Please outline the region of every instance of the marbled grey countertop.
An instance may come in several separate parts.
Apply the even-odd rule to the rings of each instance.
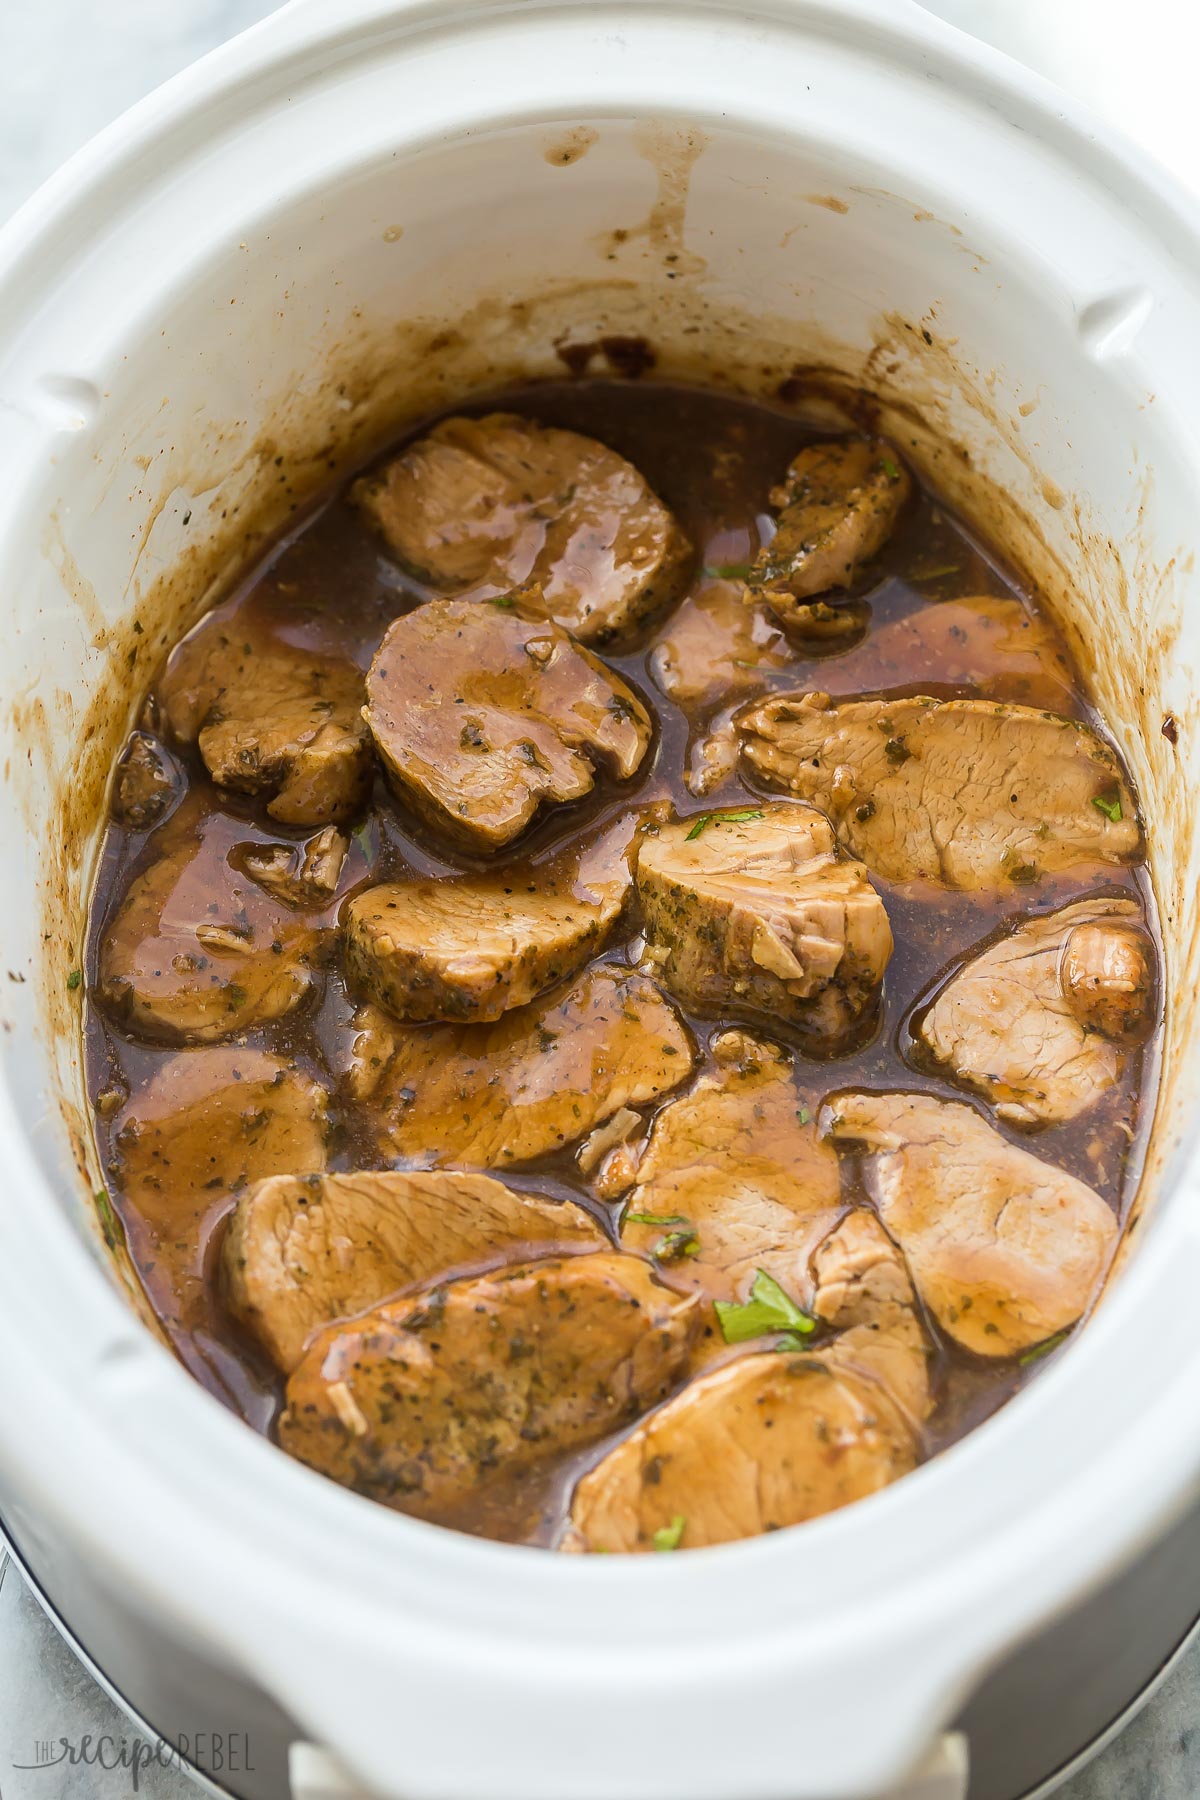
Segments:
[[[272,0],[0,0],[0,221],[78,145],[145,92],[213,46],[274,10]],[[57,1740],[110,1739],[109,1762],[133,1730],[54,1632],[11,1564],[0,1570],[0,1797],[4,1800],[123,1800],[133,1792],[129,1770],[55,1760]],[[1200,1650],[1198,1643],[1175,1669],[1147,1708],[1102,1756],[1059,1791],[1062,1800],[1195,1800],[1200,1791]],[[975,21],[1021,55],[1036,44],[1044,0],[942,0],[933,7],[960,22]],[[154,1768],[142,1775],[139,1790],[149,1800],[191,1800],[198,1791],[182,1773]],[[1053,0],[1055,31],[1062,38],[1064,11],[1084,0]],[[1084,28],[1095,63],[1095,31]]]

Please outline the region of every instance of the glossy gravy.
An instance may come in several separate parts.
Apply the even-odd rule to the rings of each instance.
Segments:
[[[820,655],[780,637],[768,667],[737,668],[686,709],[669,701],[656,683],[652,658],[667,623],[653,619],[633,649],[599,652],[639,693],[656,721],[656,746],[630,784],[601,779],[589,799],[548,812],[505,861],[518,877],[578,851],[616,821],[660,797],[691,813],[700,805],[683,780],[705,736],[733,709],[770,692],[819,687],[835,696],[880,692],[961,696],[976,693],[1045,707],[1096,723],[1084,689],[1035,594],[931,494],[919,494],[861,583],[863,634]],[[130,1120],[154,1080],[205,1082],[202,1059],[218,1057],[223,1045],[182,1050],[136,1037],[91,1003],[86,1014],[87,1075],[111,1207],[152,1306],[186,1367],[256,1430],[271,1433],[283,1385],[229,1315],[216,1274],[221,1235],[234,1200],[208,1145],[177,1143],[171,1165],[132,1181]],[[698,551],[689,597],[737,579],[769,525],[766,495],[809,434],[787,410],[660,383],[577,380],[537,385],[465,411],[503,408],[596,437],[631,460],[677,517]],[[784,1026],[773,1033],[797,1051],[796,1088],[814,1110],[828,1094],[850,1087],[923,1089],[961,1101],[962,1090],[924,1069],[907,1030],[910,1013],[936,990],[956,961],[1014,916],[1047,913],[1082,895],[1130,894],[1153,926],[1153,899],[1142,869],[1083,867],[1001,892],[960,892],[876,879],[896,937],[879,1025],[867,1045],[826,1061],[806,1058]],[[341,489],[303,518],[220,606],[232,628],[247,625],[295,645],[348,657],[365,671],[389,621],[430,596],[392,561]],[[487,864],[449,852],[403,810],[377,775],[370,809],[356,826],[336,895],[325,907],[294,913],[295,926],[319,931],[314,1003],[233,1042],[277,1057],[330,1087],[331,1170],[375,1166],[368,1119],[337,1083],[346,1065],[353,1007],[336,953],[335,922],[346,895],[365,883],[411,874],[446,878]],[[219,892],[246,846],[293,844],[310,834],[275,826],[260,803],[217,792],[195,751],[177,752],[181,788],[170,814],[148,831],[108,824],[95,889],[84,979],[93,987],[99,936],[133,879],[171,846],[200,844],[202,878]],[[1078,1121],[1027,1135],[999,1123],[1000,1132],[1085,1181],[1123,1218],[1135,1190],[1153,1097],[1154,1046],[1129,1054],[1122,1081]],[[932,1455],[991,1414],[1046,1364],[1042,1356],[991,1363],[950,1345],[926,1318],[935,1349],[932,1377],[936,1401],[923,1446]],[[597,1462],[611,1440],[489,1493],[446,1523],[495,1537],[544,1544],[556,1540],[578,1473]],[[1040,660],[1007,643],[962,676],[952,602],[968,594],[1014,597],[1052,636]],[[574,1199],[613,1232],[620,1206],[601,1203],[578,1174],[573,1147],[514,1171],[520,1186]],[[599,960],[626,962],[640,928],[634,901]],[[760,798],[741,775],[733,775],[710,796],[716,807]],[[709,1040],[730,1021],[687,1017],[703,1074]],[[903,626],[940,610],[946,629],[919,636]],[[153,734],[160,720],[152,688],[142,723]],[[852,1198],[853,1163],[842,1176]]]

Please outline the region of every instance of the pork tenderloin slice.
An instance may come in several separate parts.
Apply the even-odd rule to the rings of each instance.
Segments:
[[[538,869],[453,880],[408,880],[379,884],[356,893],[343,910],[343,944],[347,971],[359,991],[403,1021],[493,1021],[577,973],[600,950],[623,907],[632,879],[624,855],[610,859],[612,867],[590,881],[579,864],[557,872]]]
[[[285,825],[320,826],[352,819],[366,803],[374,771],[371,743],[361,712],[364,695],[362,672],[349,662],[300,649],[248,618],[233,620],[223,616],[204,621],[174,650],[157,693],[167,727],[177,743],[196,745],[216,785],[230,792],[265,797],[268,815]]]
[[[812,693],[773,698],[740,719],[745,759],[758,777],[820,807],[831,816],[843,845],[873,871],[897,882],[924,877],[956,889],[1022,887],[1084,862],[1130,863],[1142,854],[1142,842],[1134,797],[1114,752],[1086,725],[1051,713],[982,699],[942,701],[924,696],[831,702],[826,694]]]
[[[1093,1106],[1119,1082],[1126,1060],[1125,1044],[1147,1029],[1152,992],[1148,940],[1136,923],[1140,908],[1126,899],[1101,898],[1078,902],[1047,915],[1026,920],[961,965],[917,1022],[915,1036],[926,1052],[958,1082],[983,1096],[1002,1119],[1027,1128],[1069,1122]]]
[[[757,555],[749,573],[748,588],[752,600],[764,603],[785,626],[803,633],[828,636],[860,628],[854,614],[818,601],[821,595],[853,585],[860,570],[885,544],[912,489],[911,479],[895,449],[880,439],[843,439],[808,445],[794,458],[781,485],[769,496],[779,515],[774,536]]]
[[[819,1120],[827,1141],[861,1156],[864,1182],[886,1230],[904,1254],[920,1297],[945,1332],[965,1348],[986,1357],[1014,1356],[1074,1325],[1093,1302],[1120,1235],[1115,1216],[1099,1195],[1082,1182],[1006,1140],[970,1106],[926,1094],[850,1092],[826,1102]]]
[[[487,1176],[460,1173],[374,1170],[347,1174],[276,1174],[256,1183],[242,1195],[231,1219],[222,1251],[223,1286],[232,1310],[284,1373],[295,1367],[314,1332],[336,1320],[362,1313],[392,1296],[484,1268],[545,1256],[604,1249],[608,1241],[599,1226],[578,1206],[519,1192]]]
[[[776,803],[734,808],[660,824],[640,840],[636,881],[645,923],[648,959],[669,991],[690,1008],[703,1012],[745,1008],[789,1022],[831,1048],[875,1008],[893,943],[886,910],[863,865],[841,854],[827,816],[810,806]]]
[[[601,643],[628,632],[680,591],[692,548],[672,515],[629,462],[594,439],[498,412],[478,419],[457,417],[445,420],[351,491],[404,567],[445,594],[503,594],[532,583],[543,612],[585,643]]]
[[[619,779],[629,779],[639,767],[651,742],[652,724],[644,706],[629,686],[556,624],[531,616],[528,606],[437,599],[393,621],[368,671],[366,718],[392,787],[422,818],[457,845],[479,853],[501,849],[525,830],[541,804],[576,801],[592,790],[598,765]]]
[[[600,1253],[514,1267],[450,1284],[415,1298],[389,1302],[351,1324],[334,1325],[317,1335],[289,1379],[278,1435],[283,1449],[341,1483],[417,1516],[436,1518],[461,1505],[495,1479],[508,1477],[603,1438],[663,1399],[680,1378],[695,1327],[695,1305],[667,1291],[639,1259]]]
[[[664,1280],[684,1291],[699,1291],[712,1300],[745,1300],[759,1270],[771,1275],[801,1308],[812,1303],[809,1255],[834,1222],[842,1203],[836,1156],[817,1138],[810,1098],[797,1086],[791,1060],[783,1051],[744,1032],[726,1032],[713,1045],[717,1066],[658,1112],[621,1219],[622,1246],[657,1259]],[[721,1335],[709,1316],[710,1341],[718,1345]]]
[[[373,1006],[360,1009],[348,1073],[349,1087],[364,1106],[381,1161],[440,1167],[507,1168],[571,1145],[625,1106],[636,1107],[662,1096],[687,1078],[695,1059],[691,1043],[674,1009],[649,979],[628,970],[605,964],[492,1024],[401,1027]]]

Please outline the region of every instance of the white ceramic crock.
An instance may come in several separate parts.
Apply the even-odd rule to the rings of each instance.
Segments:
[[[68,165],[0,236],[0,587],[8,756],[0,822],[3,1082],[0,1105],[0,1513],[63,1607],[146,1631],[182,1669],[194,1660],[269,1698],[380,1795],[426,1800],[825,1800],[882,1793],[904,1776],[998,1657],[1133,1561],[1193,1500],[1200,1463],[1200,1218],[1192,1134],[1200,1070],[1190,1010],[1197,972],[1197,612],[1193,559],[1200,517],[1200,236],[1189,206],[1163,177],[1038,80],[900,0],[591,0],[300,0],[147,100]],[[161,649],[324,472],[366,452],[409,413],[514,375],[560,369],[555,344],[635,331],[654,340],[661,368],[771,390],[799,363],[866,382],[917,461],[1003,531],[1021,525],[1029,562],[1063,610],[1150,817],[1170,995],[1163,1096],[1146,1178],[1154,1200],[1122,1276],[1080,1343],[991,1423],[887,1493],[803,1529],[715,1551],[661,1558],[563,1558],[473,1541],[385,1512],[290,1463],[196,1387],[132,1312],[102,1257],[88,1198],[96,1184],[81,1088],[75,968],[105,772]]]

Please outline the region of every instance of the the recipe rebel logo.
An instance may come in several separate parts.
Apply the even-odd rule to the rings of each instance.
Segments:
[[[154,1769],[176,1769],[188,1775],[199,1769],[214,1778],[255,1772],[248,1734],[211,1733],[181,1734],[173,1740],[104,1734],[85,1734],[74,1740],[64,1736],[34,1741],[32,1761],[12,1761],[12,1769],[28,1774],[60,1767],[96,1768],[109,1772],[125,1770],[128,1774],[131,1793],[138,1794],[147,1771]]]

